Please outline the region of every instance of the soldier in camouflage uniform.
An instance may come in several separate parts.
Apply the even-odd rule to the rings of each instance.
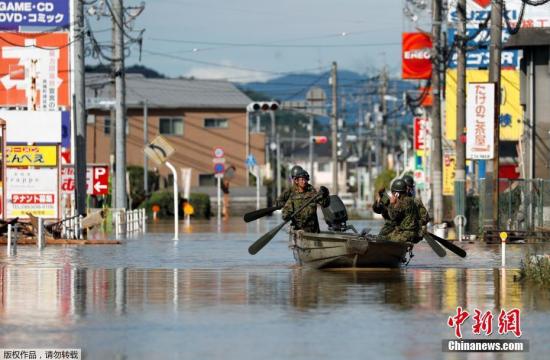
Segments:
[[[309,178],[309,174],[303,169],[295,173],[293,178],[294,184],[292,191],[287,201],[282,210],[283,220],[288,220],[293,213],[301,207],[304,203],[312,198],[317,197],[318,193],[312,185],[308,184]],[[321,197],[311,203],[294,216],[292,220],[292,227],[296,230],[303,230],[307,232],[311,232],[316,233],[320,232],[319,224],[317,216],[317,203],[324,207],[329,206],[329,192],[327,188],[322,186],[320,189]]]
[[[282,208],[286,203],[292,194],[294,190],[294,180],[296,179],[296,175],[301,173],[305,171],[301,166],[297,165],[292,168],[290,172],[292,180],[292,186],[291,186],[283,191],[277,198],[274,205],[280,208]]]
[[[396,225],[393,231],[387,235],[387,239],[391,241],[402,242],[414,242],[418,236],[419,226],[419,220],[418,209],[413,198],[407,195],[407,188],[405,183],[402,179],[398,179],[393,182],[391,189],[392,194],[390,198],[390,204],[388,208],[388,214],[390,218]]]
[[[378,191],[378,195],[372,207],[374,212],[378,214],[382,215],[385,221],[383,226],[378,235],[381,236],[386,236],[393,231],[395,227],[395,223],[390,219],[388,212],[388,208],[390,204],[390,199],[384,188],[382,188]]]
[[[418,210],[419,220],[419,230],[417,238],[415,242],[421,241],[424,237],[427,231],[427,224],[431,221],[428,211],[424,205],[421,199],[416,197],[415,188],[415,182],[411,175],[406,175],[401,178],[407,184],[407,194],[413,198]]]

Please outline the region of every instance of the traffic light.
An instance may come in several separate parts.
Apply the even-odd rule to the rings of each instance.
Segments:
[[[249,112],[262,111],[275,111],[279,109],[280,105],[278,102],[272,101],[268,101],[270,102],[254,102],[250,103],[247,107],[247,111]]]
[[[311,138],[311,142],[315,144],[326,144],[328,142],[328,138],[325,136],[312,136]]]

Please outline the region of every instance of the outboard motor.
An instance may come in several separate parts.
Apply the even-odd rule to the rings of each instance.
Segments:
[[[348,226],[346,223],[348,219],[347,211],[345,206],[341,199],[336,195],[330,195],[330,204],[326,207],[322,208],[323,215],[328,226],[330,231],[343,232],[349,229],[355,230],[352,226]]]

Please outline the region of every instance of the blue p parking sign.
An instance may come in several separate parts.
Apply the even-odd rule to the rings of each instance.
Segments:
[[[216,163],[214,166],[214,170],[215,174],[220,174],[224,173],[225,167],[223,163]]]

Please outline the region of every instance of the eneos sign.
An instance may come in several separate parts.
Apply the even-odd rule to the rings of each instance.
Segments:
[[[425,33],[402,33],[402,79],[428,79],[431,77],[432,69],[431,57],[432,43],[430,36]]]

